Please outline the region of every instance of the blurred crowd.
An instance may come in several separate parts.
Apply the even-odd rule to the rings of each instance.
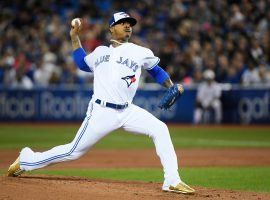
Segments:
[[[101,44],[109,45],[108,22],[112,14],[117,11],[125,11],[137,19],[139,23],[133,28],[134,35],[130,41],[148,47],[161,59],[160,65],[170,74],[173,81],[181,82],[187,85],[199,84],[203,79],[202,74],[207,68],[215,71],[216,82],[225,83],[240,84],[245,85],[270,84],[270,0],[167,0],[136,0],[124,1],[102,0],[48,0],[44,1],[34,0],[10,0],[0,2],[0,84],[9,87],[17,87],[30,89],[34,87],[47,87],[51,85],[83,85],[92,84],[92,74],[82,72],[77,69],[72,59],[72,51],[69,34],[71,20],[76,17],[81,17],[83,21],[83,29],[81,35],[82,44],[86,51],[90,52]],[[144,73],[142,82],[152,82],[151,78]]]

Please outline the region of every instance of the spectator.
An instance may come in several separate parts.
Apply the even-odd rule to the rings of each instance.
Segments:
[[[45,87],[49,86],[49,82],[50,76],[47,72],[44,66],[41,61],[38,61],[36,65],[36,66],[33,77],[34,78],[34,82],[37,87]]]
[[[228,77],[229,63],[228,57],[223,54],[218,56],[217,67],[216,80],[219,82],[224,82],[227,78]]]
[[[33,83],[31,79],[26,75],[23,68],[21,68],[15,71],[14,69],[13,73],[14,71],[14,76],[15,76],[11,84],[11,88],[21,89],[25,89],[29,90],[33,88]]]
[[[250,62],[248,65],[248,69],[245,70],[242,76],[242,83],[244,86],[248,86],[258,84],[262,82],[260,75],[259,69],[256,67],[256,63],[254,62]]]
[[[9,57],[15,58],[12,68],[18,68],[19,60],[23,59],[26,75],[37,83],[47,87],[51,83],[62,84],[61,75],[68,69],[58,64],[69,65],[70,52],[68,31],[71,19],[75,17],[82,17],[85,24],[84,37],[82,42],[90,52],[108,37],[106,24],[110,13],[116,10],[124,10],[131,13],[140,21],[140,25],[134,29],[134,40],[138,43],[153,49],[156,55],[162,58],[163,66],[170,69],[171,75],[176,80],[186,81],[190,83],[198,82],[199,73],[209,68],[216,72],[218,82],[229,83],[241,83],[243,72],[253,58],[258,63],[264,62],[266,66],[270,65],[269,25],[270,17],[270,6],[268,0],[252,1],[207,1],[201,0],[197,2],[177,0],[169,1],[161,1],[157,0],[147,1],[140,0],[121,3],[109,0],[103,1],[82,1],[66,0],[61,3],[55,0],[37,2],[29,0],[24,1],[10,0],[8,1],[0,1],[1,12],[0,17],[0,84],[4,84],[10,74],[9,69],[3,66],[7,59],[7,50],[13,53]],[[42,56],[45,49],[54,57],[53,63],[49,63]],[[35,69],[39,75],[41,69],[47,73],[40,81],[34,77]],[[266,83],[265,79],[261,77],[261,85]],[[82,84],[87,84],[88,80],[83,80]],[[261,71],[269,71],[267,67]],[[255,70],[260,66],[256,65]]]

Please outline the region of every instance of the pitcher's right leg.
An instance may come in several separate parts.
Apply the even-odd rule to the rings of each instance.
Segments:
[[[72,142],[68,144],[58,146],[44,152],[34,152],[28,147],[24,148],[21,152],[18,160],[13,163],[8,171],[8,176],[16,176],[16,166],[19,166],[19,170],[28,171],[44,167],[49,165],[55,163],[78,159],[80,157],[89,150],[90,146],[91,147],[103,137],[120,126],[118,121],[114,109],[104,108],[97,104],[92,104],[92,111],[88,113],[87,117],[86,117]]]
[[[72,142],[68,144],[57,146],[47,151],[43,152],[36,152],[32,151],[29,147],[26,147],[22,149],[19,156],[11,166],[9,167],[7,176],[16,176],[20,175],[23,171],[30,171],[36,169],[42,168],[49,165],[54,163],[63,162],[69,160],[73,160],[79,158],[82,154],[83,156],[84,151],[78,151],[78,145],[87,131],[92,131],[90,130],[89,129],[89,124],[90,116],[86,117],[76,135],[76,136]],[[79,145],[79,149],[83,146]]]
[[[64,145],[57,146],[47,151],[43,152],[34,152],[29,148],[27,147],[22,149],[21,153],[20,154],[20,166],[22,170],[28,171],[44,167],[54,163],[64,162],[65,161],[78,159],[80,157],[91,147],[86,144],[87,143],[83,143],[83,140],[85,140],[85,135],[86,135],[91,132],[91,128],[89,124],[90,117],[86,117],[80,128],[77,133],[76,136],[72,142]]]

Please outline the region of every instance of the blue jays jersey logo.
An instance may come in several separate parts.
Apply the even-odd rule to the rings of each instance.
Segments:
[[[132,83],[136,82],[136,78],[135,75],[131,75],[131,76],[122,77],[121,79],[122,79],[127,83],[127,87],[129,87]]]

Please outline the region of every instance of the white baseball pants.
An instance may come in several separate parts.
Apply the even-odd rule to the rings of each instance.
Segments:
[[[178,165],[177,158],[170,136],[167,126],[147,111],[133,104],[129,105],[126,109],[120,110],[104,107],[90,101],[86,117],[72,142],[68,144],[58,146],[44,152],[34,152],[28,147],[22,149],[20,156],[20,169],[27,171],[42,168],[51,164],[77,159],[87,152],[90,148],[102,138],[111,132],[122,127],[125,131],[146,135],[152,138],[156,148],[156,153],[160,158],[164,171],[164,179],[163,189],[168,189],[169,185],[176,185],[181,181],[178,172]]]

